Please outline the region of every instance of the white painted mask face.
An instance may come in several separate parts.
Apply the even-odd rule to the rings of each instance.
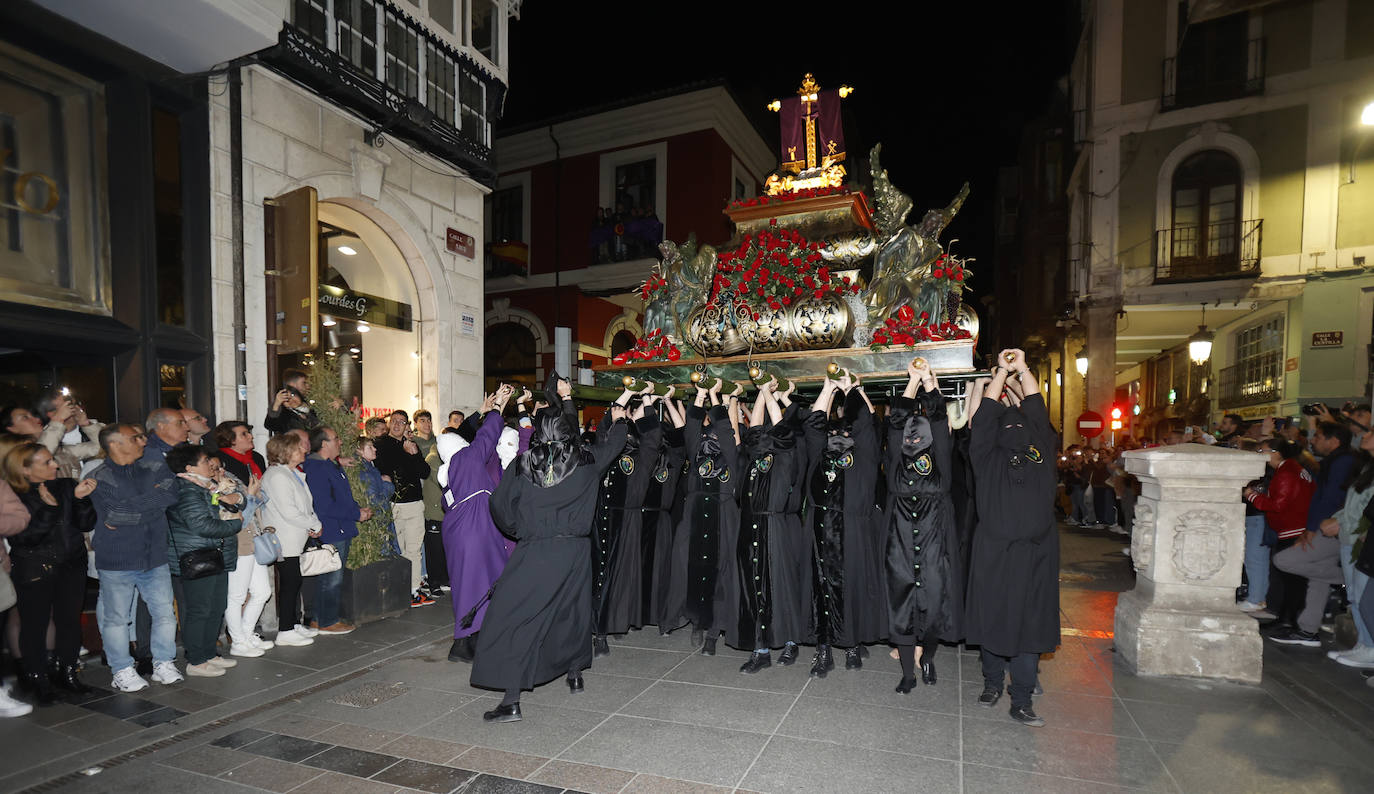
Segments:
[[[503,469],[507,468],[518,454],[519,434],[517,430],[508,427],[503,430],[497,445],[497,453]]]

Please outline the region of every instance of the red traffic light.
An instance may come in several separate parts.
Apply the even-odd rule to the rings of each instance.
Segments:
[[[1123,416],[1123,409],[1117,406],[1113,406],[1111,410],[1111,418],[1114,420],[1120,420]]]

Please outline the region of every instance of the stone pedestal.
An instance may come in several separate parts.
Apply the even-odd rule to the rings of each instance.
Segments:
[[[1186,444],[1125,453],[1126,469],[1143,483],[1132,534],[1132,559],[1138,575],[1136,587],[1119,598],[1115,615],[1115,642],[1118,653],[1138,674],[1217,678],[1258,684],[1262,674],[1262,641],[1255,620],[1235,608],[1235,591],[1240,582],[1245,547],[1244,506],[1240,496],[1244,484],[1262,475],[1266,461],[1258,454],[1196,444]]]

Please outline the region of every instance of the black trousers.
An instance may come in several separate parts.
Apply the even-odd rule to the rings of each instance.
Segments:
[[[299,557],[287,557],[274,564],[278,577],[276,596],[278,609],[279,631],[289,631],[301,622],[298,607],[302,583]]]
[[[20,645],[25,673],[41,673],[45,671],[47,629],[51,618],[55,628],[54,659],[62,664],[76,664],[81,646],[81,613],[85,594],[86,572],[84,566],[60,565],[49,575],[35,582],[14,582],[17,595],[17,606],[20,622]]]
[[[1002,691],[1007,669],[1011,674],[1011,684],[1007,687],[1013,707],[1031,705],[1033,692],[1037,679],[1037,668],[1039,653],[1023,653],[1013,657],[1003,657],[982,649],[980,654],[985,687]]]
[[[423,541],[424,566],[427,579],[431,586],[450,585],[446,554],[443,543],[442,528],[442,521],[425,520],[425,533]]]

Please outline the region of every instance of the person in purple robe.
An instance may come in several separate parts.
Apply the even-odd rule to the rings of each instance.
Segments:
[[[441,458],[447,463],[440,483],[447,488],[442,533],[450,578],[452,603],[455,617],[454,640],[449,653],[449,661],[472,661],[476,634],[480,631],[490,589],[503,571],[515,544],[499,531],[491,518],[488,499],[499,483],[501,469],[497,450],[505,425],[502,414],[514,388],[503,384],[496,392],[486,397],[481,410],[481,424],[471,443],[465,446],[457,434],[443,434],[438,440]]]

